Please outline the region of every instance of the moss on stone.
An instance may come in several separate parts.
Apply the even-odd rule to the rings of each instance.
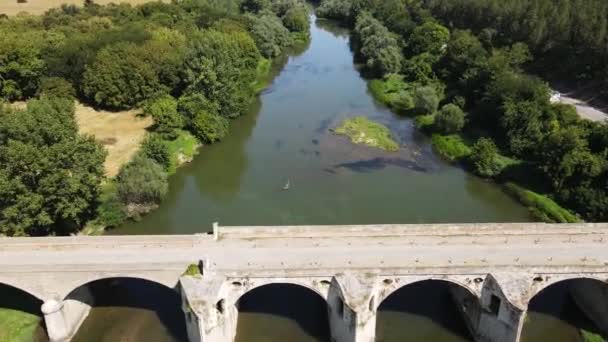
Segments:
[[[189,264],[187,268],[183,274],[185,276],[201,276],[201,274],[199,266],[196,264]]]
[[[381,149],[392,152],[397,151],[399,147],[398,143],[394,140],[388,128],[380,124],[361,116],[355,117],[344,120],[340,126],[335,129],[335,133],[348,136],[353,143],[357,144],[361,144],[372,147]]]

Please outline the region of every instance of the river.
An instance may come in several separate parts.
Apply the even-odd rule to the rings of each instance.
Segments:
[[[311,27],[311,44],[275,63],[276,76],[247,115],[234,121],[229,136],[220,143],[203,147],[193,162],[183,167],[171,178],[169,194],[158,209],[137,222],[131,222],[110,232],[114,234],[183,234],[209,232],[214,221],[226,225],[347,224],[461,222],[502,222],[531,220],[527,210],[502,192],[495,184],[475,177],[441,160],[432,150],[429,139],[416,131],[411,118],[399,117],[373,100],[353,60],[348,31],[325,21],[318,20]],[[147,294],[133,285],[115,284],[99,291],[103,298],[127,298],[130,304],[122,307],[105,304],[94,308],[74,341],[170,342],[183,340],[183,322],[174,299],[161,288]],[[254,296],[242,303],[237,338],[238,342],[328,341],[323,302],[289,291],[269,309],[268,302]],[[379,313],[378,341],[417,341],[458,342],[471,340],[454,306],[447,300],[445,287],[425,286],[409,292],[409,307],[391,306]],[[364,115],[389,127],[402,146],[399,152],[387,153],[362,146],[356,146],[329,131],[344,119],[355,115]],[[157,305],[143,305],[136,299],[143,293],[158,299]],[[549,325],[573,333],[578,330],[564,322],[551,320]],[[548,322],[544,315],[532,316],[537,328]],[[294,317],[292,307],[312,306],[298,317]],[[557,341],[544,338],[540,332],[525,342]],[[288,180],[291,186],[288,192],[281,189]],[[573,342],[580,340],[573,338],[558,341]],[[276,299],[280,291],[270,294]]]

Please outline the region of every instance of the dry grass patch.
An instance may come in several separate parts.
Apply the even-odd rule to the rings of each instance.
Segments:
[[[154,123],[151,117],[140,117],[141,110],[134,110],[119,112],[115,112],[99,111],[81,104],[76,104],[76,110],[75,115],[79,128],[80,134],[89,134],[95,136],[96,140],[102,143],[109,153],[104,164],[107,177],[114,177],[118,172],[121,166],[129,162],[138,149],[146,134],[146,129]]]
[[[25,3],[20,3],[16,0],[0,0],[0,13],[3,13],[7,15],[15,15],[21,12],[26,12],[35,15],[42,14],[52,8],[60,7],[63,4],[68,4],[82,6],[85,0],[29,0]],[[103,5],[111,3],[128,3],[132,5],[136,5],[152,1],[150,0],[95,0],[95,4]]]

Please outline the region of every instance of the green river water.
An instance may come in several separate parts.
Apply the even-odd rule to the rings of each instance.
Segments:
[[[362,77],[353,62],[353,54],[349,45],[349,32],[328,22],[318,20],[312,27],[310,45],[274,64],[276,76],[247,115],[233,122],[229,136],[220,143],[203,147],[193,162],[183,167],[171,178],[169,195],[158,209],[137,222],[132,222],[109,233],[114,234],[181,234],[209,232],[214,221],[227,225],[341,224],[530,221],[527,210],[506,195],[494,184],[477,178],[456,167],[444,162],[434,154],[428,138],[415,131],[412,119],[397,116],[373,100]],[[73,342],[172,342],[185,340],[184,324],[178,300],[172,291],[147,284],[114,282],[94,291],[98,301]],[[278,288],[258,291],[241,299],[237,342],[328,341],[325,303],[313,295],[297,288]],[[431,283],[424,286],[415,286],[402,291],[383,306],[378,315],[377,340],[385,342],[411,341],[455,342],[471,340],[455,306],[449,300],[446,287],[439,283]],[[399,152],[387,153],[362,146],[356,146],[328,131],[344,119],[355,115],[364,115],[388,126],[402,146]],[[524,342],[580,342],[576,327],[559,317],[566,305],[561,302],[565,296],[557,294],[550,310],[529,313],[524,334]],[[281,189],[288,179],[291,186],[289,192]]]

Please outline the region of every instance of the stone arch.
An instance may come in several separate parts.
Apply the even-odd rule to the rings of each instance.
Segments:
[[[585,280],[596,281],[608,285],[608,274],[557,274],[553,275],[549,274],[535,274],[530,281],[532,285],[527,297],[527,305],[537,296],[552,286],[557,285],[561,283],[578,280]]]
[[[232,279],[228,279],[226,287],[224,290],[225,296],[220,297],[227,297],[219,299],[226,299],[227,302],[236,305],[241,298],[249,293],[259,288],[276,284],[290,285],[304,288],[313,292],[325,300],[327,299],[327,290],[324,285],[325,284],[324,279],[314,280],[291,278],[260,279],[251,278],[241,279],[236,278]]]
[[[44,295],[42,294],[33,287],[31,287],[26,284],[25,284],[18,282],[0,278],[0,286],[5,285],[25,293],[41,301],[45,301]]]
[[[186,330],[181,297],[177,290],[166,285],[154,279],[136,276],[104,276],[91,278],[81,282],[62,298],[63,313],[70,328],[69,334],[73,336],[77,333],[80,326],[87,318],[92,308],[105,306],[138,309],[142,312],[155,312],[154,319],[158,320],[158,324],[165,327],[169,333],[183,340],[186,335]]]
[[[276,281],[259,282],[242,292],[235,304],[239,314],[237,325],[242,324],[241,319],[251,319],[256,314],[269,314],[276,317],[286,318],[298,326],[309,335],[324,338],[329,337],[329,324],[327,316],[327,302],[322,293],[315,287],[299,281]],[[258,328],[262,331],[274,331],[271,326],[263,325],[271,323],[263,320]],[[246,336],[236,335],[236,341],[247,341]]]
[[[440,282],[450,284],[456,286],[465,290],[473,296],[479,298],[479,290],[466,283],[466,281],[454,278],[455,277],[438,277],[430,276],[428,277],[397,277],[393,278],[389,277],[381,278],[382,282],[381,289],[376,300],[376,309],[387,299],[392,295],[401,290],[409,286],[418,284],[424,282]]]
[[[4,282],[0,282],[0,307],[20,311],[39,316],[42,315],[41,307],[43,303],[42,299],[30,292],[19,287]]]
[[[387,284],[383,279],[382,284],[388,288],[381,292],[382,300],[378,299],[377,308],[376,338],[382,339],[385,335],[394,333],[396,319],[405,314],[413,320],[419,321],[422,327],[426,325],[434,325],[433,329],[426,328],[415,329],[419,325],[415,323],[408,328],[406,334],[412,334],[409,338],[416,338],[430,340],[437,338],[433,333],[438,326],[443,330],[450,330],[452,334],[468,338],[475,338],[480,304],[478,291],[460,280],[440,277],[426,277]]]
[[[62,298],[66,298],[77,289],[99,282],[116,280],[121,279],[145,282],[158,285],[166,288],[171,290],[175,290],[175,287],[171,287],[165,282],[161,280],[157,279],[153,277],[143,275],[117,274],[110,275],[105,275],[88,277],[84,279],[78,279],[75,281],[70,283],[68,287],[65,288],[63,293],[59,296]],[[177,284],[177,276],[176,278],[175,285]]]
[[[530,298],[527,306],[528,312],[540,312],[546,315],[554,316],[575,326],[591,330],[604,336],[608,336],[608,283],[604,275],[598,274],[575,274],[571,275],[542,276],[538,275],[535,279],[534,293]],[[577,312],[577,315],[564,315],[564,312]]]

